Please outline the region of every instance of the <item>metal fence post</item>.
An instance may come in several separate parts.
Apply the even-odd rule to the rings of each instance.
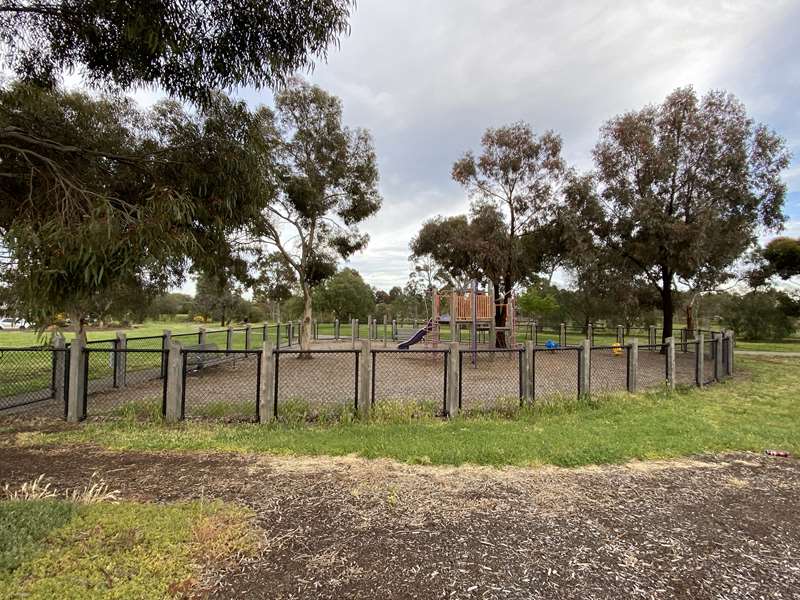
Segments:
[[[287,347],[290,347],[292,345],[293,331],[294,327],[293,325],[293,321],[289,321],[286,325],[287,339]]]
[[[334,321],[334,337],[335,341],[339,341],[340,337],[340,322],[338,318],[337,317]]]
[[[591,392],[591,388],[590,384],[591,380],[591,344],[590,340],[584,340],[579,355],[579,385],[578,396],[589,396]]]
[[[639,355],[638,344],[638,339],[634,336],[630,341],[627,348],[628,352],[627,357],[627,389],[629,393],[637,393],[638,369],[638,359]]]
[[[449,350],[448,354],[449,366],[448,364],[447,396],[447,416],[450,418],[457,416],[459,411],[459,398],[460,390],[459,390],[461,378],[460,373],[460,346],[458,342],[451,342],[447,345]]]
[[[358,413],[362,416],[368,416],[371,405],[372,375],[371,346],[370,340],[362,340],[360,347],[359,374],[359,396]]]
[[[671,335],[667,340],[666,373],[667,385],[669,390],[674,390],[675,386],[675,339]]]
[[[233,327],[229,324],[226,331],[226,353],[229,353],[233,348]]]
[[[384,314],[383,319],[383,344],[384,348],[386,348],[388,344],[387,331],[387,327],[388,319],[387,315]]]
[[[70,353],[68,386],[67,419],[70,422],[77,422],[81,421],[86,417],[84,400],[86,393],[86,364],[84,355],[86,346],[85,335],[81,333],[74,338],[70,344]]]
[[[265,322],[262,327],[263,329],[262,336],[262,340],[267,340],[269,331],[268,328],[268,324]]]
[[[60,333],[56,333],[53,338],[52,342],[53,352],[53,366],[52,387],[53,397],[56,402],[66,407],[67,398],[65,396],[65,376],[67,368],[66,353],[65,349],[66,345],[64,337]]]
[[[252,345],[252,327],[249,323],[245,325],[245,351],[250,350]]]
[[[127,348],[127,343],[126,334],[123,332],[116,332],[115,350],[114,354],[115,358],[114,363],[114,380],[116,384],[116,387],[126,387],[127,359],[127,354],[125,351]]]
[[[167,422],[176,422],[182,419],[183,413],[182,407],[184,395],[183,388],[184,381],[182,348],[180,344],[176,342],[172,342],[169,347],[167,360],[168,364],[165,405],[165,418]]]
[[[269,340],[265,339],[262,345],[262,352],[260,357],[261,365],[259,420],[262,423],[267,423],[272,421],[276,418],[275,409],[275,389],[276,389],[273,346]]]
[[[697,349],[695,359],[695,382],[698,387],[702,388],[704,384],[704,335],[702,331],[699,331],[696,336]]]
[[[162,339],[161,369],[160,378],[163,379],[167,376],[167,358],[168,352],[171,342],[171,330],[163,330]]]

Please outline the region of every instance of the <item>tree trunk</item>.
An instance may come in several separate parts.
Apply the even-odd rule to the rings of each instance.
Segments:
[[[312,297],[310,288],[305,284],[303,288],[304,304],[303,317],[301,329],[300,342],[301,350],[306,352],[305,357],[310,358],[310,354],[306,353],[311,349],[312,339],[312,328],[313,324],[312,303]]]

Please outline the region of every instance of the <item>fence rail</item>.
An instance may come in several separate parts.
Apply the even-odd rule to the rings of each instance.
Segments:
[[[664,388],[679,385],[707,385],[733,375],[734,344],[731,332],[699,333],[697,338],[678,337],[641,343],[634,337],[624,343],[536,345],[535,339],[511,348],[472,348],[453,342],[434,347],[403,350],[387,347],[393,324],[388,323],[384,341],[383,324],[377,324],[379,342],[356,338],[360,325],[354,321],[347,337],[338,323],[329,335],[346,340],[351,347],[299,349],[295,327],[267,326],[126,339],[122,334],[113,339],[31,348],[0,348],[0,416],[55,416],[79,421],[88,417],[151,416],[159,414],[167,419],[200,418],[259,421],[280,420],[323,421],[366,411],[404,410],[404,414],[450,416],[458,412],[506,411],[528,404],[598,394]],[[315,324],[314,337],[322,335]]]

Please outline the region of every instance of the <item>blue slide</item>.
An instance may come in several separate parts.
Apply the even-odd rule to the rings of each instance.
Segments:
[[[407,350],[411,346],[416,344],[423,340],[427,334],[433,327],[432,321],[429,321],[424,328],[417,331],[412,337],[398,345],[397,348],[401,350]]]

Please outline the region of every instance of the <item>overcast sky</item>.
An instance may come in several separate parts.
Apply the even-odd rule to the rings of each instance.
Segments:
[[[346,124],[370,129],[378,153],[384,208],[363,226],[372,238],[367,250],[348,261],[373,285],[382,289],[404,284],[409,273],[408,242],[426,218],[461,213],[469,206],[464,192],[450,178],[451,164],[467,149],[477,149],[483,130],[522,119],[539,131],[552,128],[563,136],[566,160],[581,169],[591,168],[590,153],[602,123],[616,114],[660,101],[676,87],[691,84],[702,94],[710,89],[724,89],[739,96],[755,119],[766,123],[786,138],[796,158],[786,177],[790,192],[787,202],[788,233],[800,237],[800,35],[800,3],[796,1],[634,1],[537,2],[518,0],[360,0],[351,21],[352,32],[308,78],[342,99]],[[236,93],[253,104],[272,102],[270,92],[243,89]]]

